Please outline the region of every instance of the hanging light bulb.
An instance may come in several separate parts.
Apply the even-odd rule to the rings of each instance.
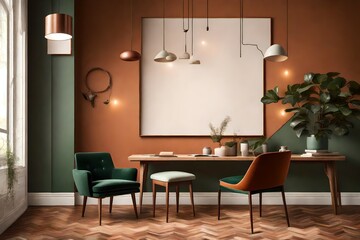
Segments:
[[[185,1],[183,0],[183,24],[184,40],[184,53],[178,58],[181,59],[190,59],[190,55],[187,51],[187,33],[189,29],[189,0],[188,1],[188,11],[187,26],[185,29]]]

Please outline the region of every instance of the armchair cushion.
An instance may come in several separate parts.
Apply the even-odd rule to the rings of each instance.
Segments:
[[[92,181],[93,186],[92,189],[94,193],[99,193],[114,192],[124,190],[135,189],[139,189],[140,184],[137,182],[128,180],[116,179],[106,179],[102,180]]]

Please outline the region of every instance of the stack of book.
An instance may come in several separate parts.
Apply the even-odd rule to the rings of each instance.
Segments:
[[[305,153],[300,156],[305,157],[322,156],[333,156],[342,155],[338,152],[330,152],[327,150],[313,150],[305,149]]]

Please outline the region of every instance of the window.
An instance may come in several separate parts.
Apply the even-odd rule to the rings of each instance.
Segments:
[[[26,26],[27,20],[26,7],[26,0],[0,0],[0,168],[6,166],[5,155],[7,150],[10,149],[18,159],[17,164],[24,166],[26,157],[26,101]]]
[[[4,158],[6,151],[8,139],[8,81],[9,83],[8,74],[8,31],[9,27],[8,26],[8,12],[5,3],[2,1],[0,1],[0,167],[5,166],[5,160]]]

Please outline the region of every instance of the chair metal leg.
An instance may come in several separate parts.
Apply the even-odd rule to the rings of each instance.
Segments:
[[[153,181],[152,185],[153,197],[153,217],[155,217],[155,213],[156,199],[156,185]]]
[[[190,194],[191,202],[193,210],[193,215],[195,218],[195,209],[194,204],[193,189],[192,182],[190,182],[189,186],[189,190]]]
[[[98,207],[99,221],[99,225],[101,225],[102,215],[102,198],[98,198]]]
[[[179,210],[179,186],[177,183],[176,188],[176,211],[178,214]]]
[[[137,220],[138,218],[138,216],[136,202],[135,193],[131,193],[132,200],[135,213]]]
[[[282,193],[282,197],[283,201],[286,217],[288,227],[290,227],[289,217],[288,214],[286,202],[284,191],[283,187],[281,193]]]
[[[220,210],[221,196],[221,189],[219,189],[218,192],[218,220],[220,220]]]
[[[252,203],[252,195],[250,191],[248,194],[249,207],[250,217],[251,228],[251,232],[252,234],[254,233],[253,228],[253,218]]]
[[[262,217],[262,192],[260,192],[259,195],[259,207],[260,217]]]
[[[166,221],[168,224],[168,220],[169,206],[169,183],[166,183]]]
[[[82,217],[84,217],[85,210],[86,208],[87,200],[87,196],[84,196],[83,199],[82,213]]]
[[[113,196],[111,196],[110,199],[109,212],[110,214],[112,212],[113,200]]]

